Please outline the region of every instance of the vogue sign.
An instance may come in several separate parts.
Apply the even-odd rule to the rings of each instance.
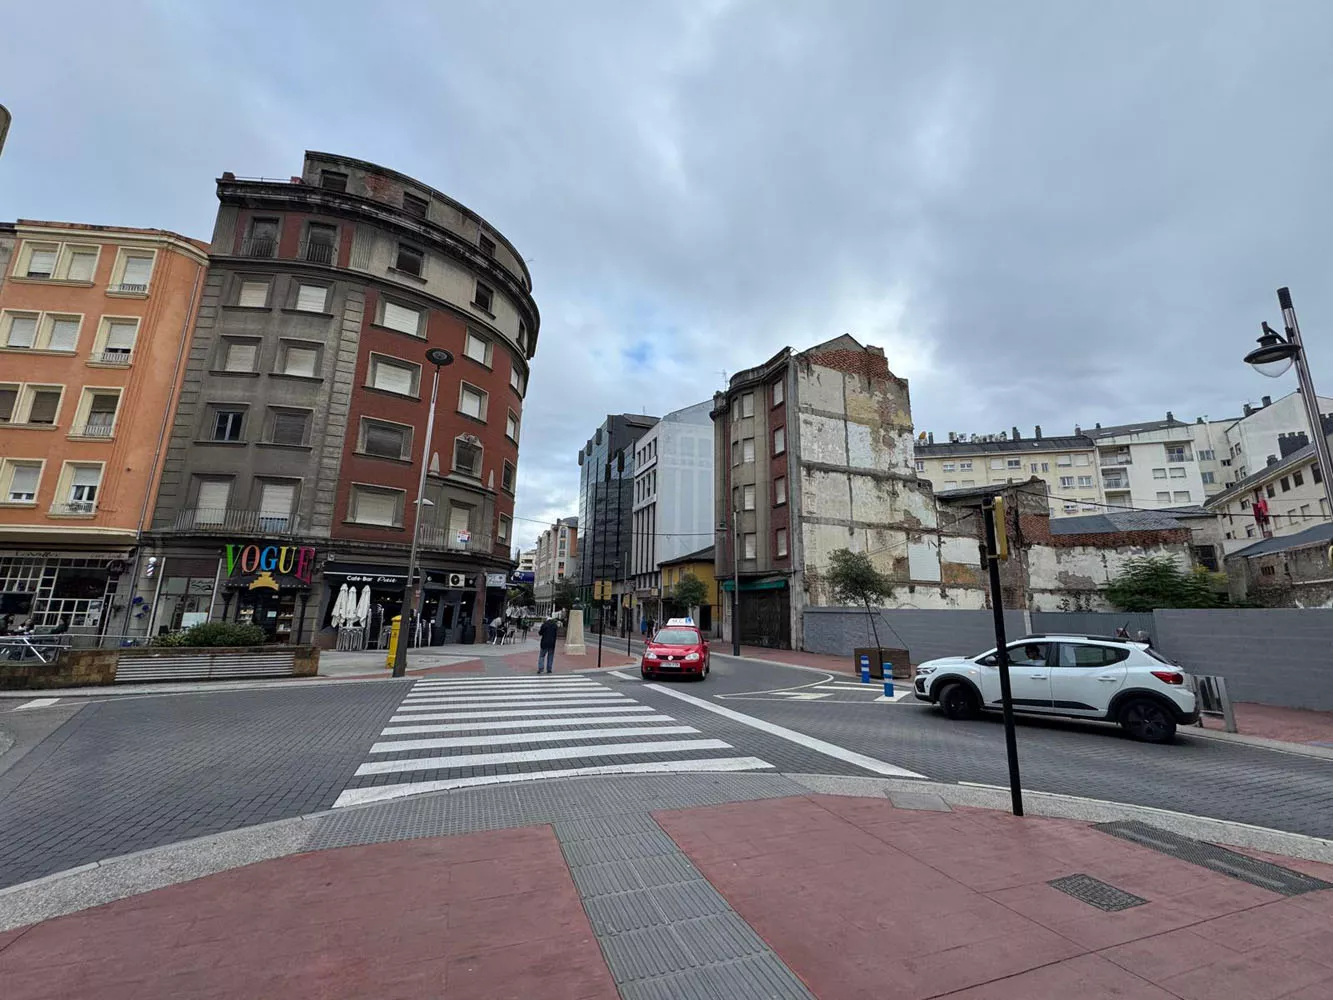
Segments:
[[[232,543],[225,546],[225,557],[228,580],[240,576],[256,576],[249,589],[268,588],[279,589],[275,576],[287,576],[309,586],[313,574],[316,550],[310,546],[285,546]]]

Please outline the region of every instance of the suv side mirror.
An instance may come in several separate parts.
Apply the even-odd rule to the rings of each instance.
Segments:
[[[991,654],[978,661],[979,664],[983,666],[997,666],[998,662],[998,658],[995,654]]]

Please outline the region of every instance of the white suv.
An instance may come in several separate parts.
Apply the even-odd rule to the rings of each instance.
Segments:
[[[1182,669],[1156,653],[1145,643],[1098,636],[1056,635],[1030,635],[1008,645],[1012,702],[1015,712],[1097,719],[1119,723],[1133,738],[1158,744],[1172,741],[1178,724],[1192,724],[1198,717],[1195,695]],[[969,719],[982,710],[1001,710],[1000,675],[994,649],[973,657],[945,657],[918,665],[913,689],[917,699],[939,704],[948,719]]]

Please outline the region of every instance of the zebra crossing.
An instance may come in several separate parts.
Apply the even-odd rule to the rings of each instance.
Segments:
[[[694,771],[735,771],[773,768],[763,759],[735,754],[735,747],[585,676],[525,676],[416,680],[334,806],[343,807],[456,788],[586,775]]]

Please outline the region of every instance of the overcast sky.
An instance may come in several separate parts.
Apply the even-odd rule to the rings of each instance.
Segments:
[[[1271,382],[1240,363],[1264,319],[1279,325],[1274,289],[1290,284],[1323,393],[1333,395],[1333,59],[1333,3],[1310,2],[937,2],[748,0],[314,3],[71,0],[29,5],[0,2],[0,99],[16,116],[0,166],[0,216],[157,226],[208,239],[216,207],[213,182],[221,172],[282,177],[299,172],[305,148],[342,152],[392,167],[445,191],[488,218],[528,257],[543,321],[525,411],[518,484],[518,540],[526,547],[549,519],[576,512],[577,451],[607,412],[664,412],[708,398],[727,373],[845,332],[885,348],[892,371],[909,379],[918,430],[1071,432],[1073,424],[1237,413],[1242,402],[1295,389],[1294,375]]]

